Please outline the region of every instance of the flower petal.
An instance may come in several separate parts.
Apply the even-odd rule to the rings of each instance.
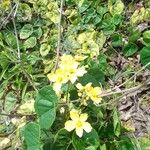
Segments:
[[[77,80],[77,76],[75,75],[71,75],[70,79],[71,83],[73,83]]]
[[[84,122],[83,124],[83,128],[87,133],[91,132],[92,128],[92,127],[88,122]]]
[[[82,83],[77,83],[76,86],[79,90],[82,90],[83,88],[84,87],[80,84]]]
[[[74,129],[75,129],[75,123],[71,120],[67,120],[69,121],[66,121],[65,125],[65,129],[70,132],[71,131]]]
[[[84,113],[80,115],[80,119],[83,123],[84,122],[87,120],[88,116],[86,113]]]
[[[74,109],[73,108],[70,112],[70,118],[75,121],[79,119],[79,111]]]
[[[76,128],[76,134],[80,137],[84,136],[83,135],[83,128]]]
[[[82,76],[86,73],[88,72],[85,70],[85,67],[81,67],[77,69],[77,76],[81,77]]]
[[[61,89],[62,84],[60,83],[54,83],[53,86],[54,91],[57,93],[58,93],[62,90]]]

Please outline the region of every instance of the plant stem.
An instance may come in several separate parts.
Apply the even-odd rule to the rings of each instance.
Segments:
[[[62,18],[63,8],[64,0],[61,0],[60,13],[59,19],[58,30],[58,38],[57,45],[57,49],[56,54],[57,52],[56,57],[56,61],[54,69],[54,73],[55,72],[58,66],[59,59],[61,46],[61,34],[62,36],[61,27]]]

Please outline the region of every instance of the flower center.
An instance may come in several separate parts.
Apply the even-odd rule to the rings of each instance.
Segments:
[[[81,128],[82,126],[82,122],[81,121],[77,121],[76,126],[76,128]]]

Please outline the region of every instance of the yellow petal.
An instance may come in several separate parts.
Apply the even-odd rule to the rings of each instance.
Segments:
[[[80,115],[80,119],[83,123],[84,122],[87,120],[88,116],[86,113],[84,113]]]
[[[92,127],[88,122],[84,122],[83,124],[83,128],[87,133],[91,132],[92,128]]]
[[[102,93],[100,92],[102,92],[100,87],[95,87],[94,89],[97,94],[98,95]]]
[[[61,89],[62,84],[60,83],[54,83],[53,86],[53,90],[57,93],[58,93],[62,90]]]
[[[70,118],[75,121],[79,119],[79,111],[78,111],[74,109],[70,111]]]
[[[70,121],[66,121],[65,125],[65,129],[70,132],[71,131],[75,129],[75,123],[73,121],[69,120]]]
[[[98,97],[92,97],[91,95],[91,100],[93,100],[95,104],[99,104],[102,100],[102,98]]]
[[[48,79],[53,82],[57,81],[56,80],[56,75],[53,74],[55,73],[51,73],[47,75]]]
[[[83,135],[83,128],[76,128],[76,134],[80,137],[84,136]]]
[[[83,88],[83,86],[79,83],[75,85],[77,86],[76,87],[80,90],[84,89]]]
[[[79,77],[81,77],[86,73],[88,72],[85,70],[85,67],[81,67],[77,69],[77,76]]]
[[[70,77],[71,84],[72,83],[73,83],[77,80],[77,76],[73,75]]]

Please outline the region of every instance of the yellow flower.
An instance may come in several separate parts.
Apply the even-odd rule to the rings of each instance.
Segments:
[[[77,62],[73,56],[64,54],[61,58],[60,61],[59,67],[54,74],[54,72],[53,72],[49,74],[48,75],[49,80],[53,82],[54,84],[53,83],[53,88],[55,91],[55,92],[59,94],[61,90],[62,84],[69,82],[67,81],[71,81],[71,83],[74,83],[77,79],[77,78],[82,76],[88,71],[86,71],[84,66],[80,67],[79,66],[79,62]]]
[[[97,104],[96,105],[100,103],[102,99],[100,96],[100,95],[102,92],[100,87],[92,87],[92,83],[89,83],[84,86],[83,86],[79,83],[75,86],[78,88],[79,92],[78,91],[78,96],[82,98],[84,106],[85,105],[87,105],[86,101],[90,99],[95,103],[93,104]]]
[[[89,116],[85,113],[82,114],[77,110],[74,109],[70,111],[70,116],[71,120],[66,121],[65,125],[65,129],[70,132],[71,131],[75,129],[76,133],[79,137],[82,137],[83,135],[83,131],[86,131],[87,133],[91,132],[92,128],[90,124],[87,122],[86,121],[88,117]]]
[[[54,82],[53,87],[54,91],[55,90],[58,94],[61,89],[62,84],[69,82],[68,81],[67,74],[61,69],[57,69],[55,73],[53,72],[47,75],[47,77],[48,77],[50,81]]]
[[[99,96],[102,92],[100,87],[93,87],[95,88],[91,88],[91,89],[87,94],[91,99],[91,101],[92,99],[95,104],[99,104],[102,100],[103,99]]]

